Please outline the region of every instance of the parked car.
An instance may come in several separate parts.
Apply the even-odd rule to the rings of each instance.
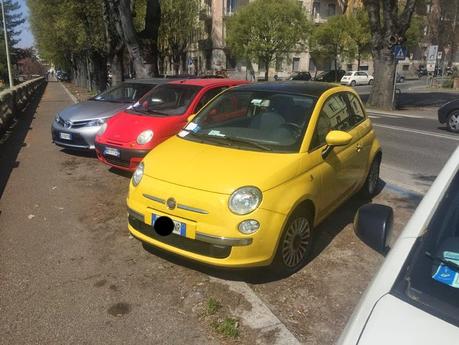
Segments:
[[[342,78],[343,76],[346,72],[343,70],[330,70],[332,71],[322,72],[317,75],[314,80],[316,81],[327,82],[339,82]]]
[[[452,132],[459,133],[459,99],[455,99],[445,104],[438,109],[438,119],[441,124],[446,124],[448,129]]]
[[[51,132],[53,141],[56,145],[70,149],[85,149],[93,150],[95,147],[94,142],[96,134],[100,128],[110,117],[134,103],[147,92],[160,83],[165,81],[161,79],[146,79],[144,80],[132,80],[121,84],[89,99],[88,101],[78,103],[66,108],[58,113],[52,125]]]
[[[102,126],[96,137],[96,150],[98,158],[104,163],[121,170],[134,171],[139,163],[151,149],[171,136],[177,134],[186,123],[189,116],[195,113],[211,99],[227,88],[247,82],[238,80],[222,79],[187,79],[179,81],[174,81],[157,87],[147,94],[132,107],[119,113]]]
[[[404,83],[405,81],[405,77],[399,73],[397,73],[396,76],[396,83]]]
[[[374,82],[374,77],[369,75],[367,72],[361,71],[347,71],[341,79],[341,84],[346,85],[354,86],[359,85],[370,85]]]
[[[339,345],[370,345],[394,344],[415,345],[448,344],[454,339],[459,339],[459,147],[449,160],[435,181],[390,251],[387,257],[356,308],[338,342]],[[392,209],[386,206],[371,204],[362,207],[358,212],[355,222],[355,233],[368,245],[384,255],[388,250],[388,245],[392,223]]]
[[[288,79],[291,80],[297,80],[308,81],[312,79],[312,78],[309,72],[298,72],[294,74]]]
[[[283,272],[293,273],[304,265],[310,255],[314,236],[313,228],[347,199],[359,191],[364,195],[371,196],[376,193],[381,157],[381,148],[358,94],[351,88],[324,83],[286,81],[241,85],[227,90],[214,99],[197,114],[178,135],[168,139],[149,153],[133,174],[127,201],[129,230],[134,237],[146,243],[176,254],[211,265],[229,267],[270,266]],[[172,234],[166,236],[158,235],[166,222]]]

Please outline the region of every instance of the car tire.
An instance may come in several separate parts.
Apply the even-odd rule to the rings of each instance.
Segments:
[[[313,219],[312,212],[306,208],[300,207],[295,210],[290,216],[282,233],[273,263],[272,267],[278,274],[293,274],[303,267],[309,261],[313,247]]]
[[[404,83],[405,80],[402,76],[400,79],[400,83]]]
[[[350,82],[350,86],[355,87],[356,86],[356,82],[357,81],[353,80]]]
[[[448,130],[455,133],[459,133],[459,110],[455,110],[451,112],[450,112],[447,119],[447,126]]]
[[[381,156],[378,154],[373,160],[369,170],[364,184],[361,189],[359,193],[362,198],[366,200],[372,199],[377,193],[380,175]]]
[[[368,84],[371,85],[373,84],[373,79],[370,79]]]

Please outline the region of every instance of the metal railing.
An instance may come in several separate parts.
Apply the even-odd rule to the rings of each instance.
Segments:
[[[27,81],[16,86],[11,89],[7,89],[0,92],[0,134],[2,134],[9,126],[13,119],[18,118],[26,108],[33,98],[34,94],[43,86],[47,83],[46,79],[42,77]]]

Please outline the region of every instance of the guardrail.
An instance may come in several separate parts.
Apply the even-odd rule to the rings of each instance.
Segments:
[[[0,93],[0,134],[2,134],[8,127],[13,119],[19,116],[26,108],[33,98],[34,94],[48,82],[43,76],[20,84],[11,89],[7,89],[1,92]]]

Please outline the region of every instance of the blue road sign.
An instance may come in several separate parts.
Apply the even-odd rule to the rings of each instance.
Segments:
[[[400,45],[395,45],[393,49],[394,56],[396,60],[405,60],[405,59],[407,55],[407,51],[406,47],[404,47]]]

